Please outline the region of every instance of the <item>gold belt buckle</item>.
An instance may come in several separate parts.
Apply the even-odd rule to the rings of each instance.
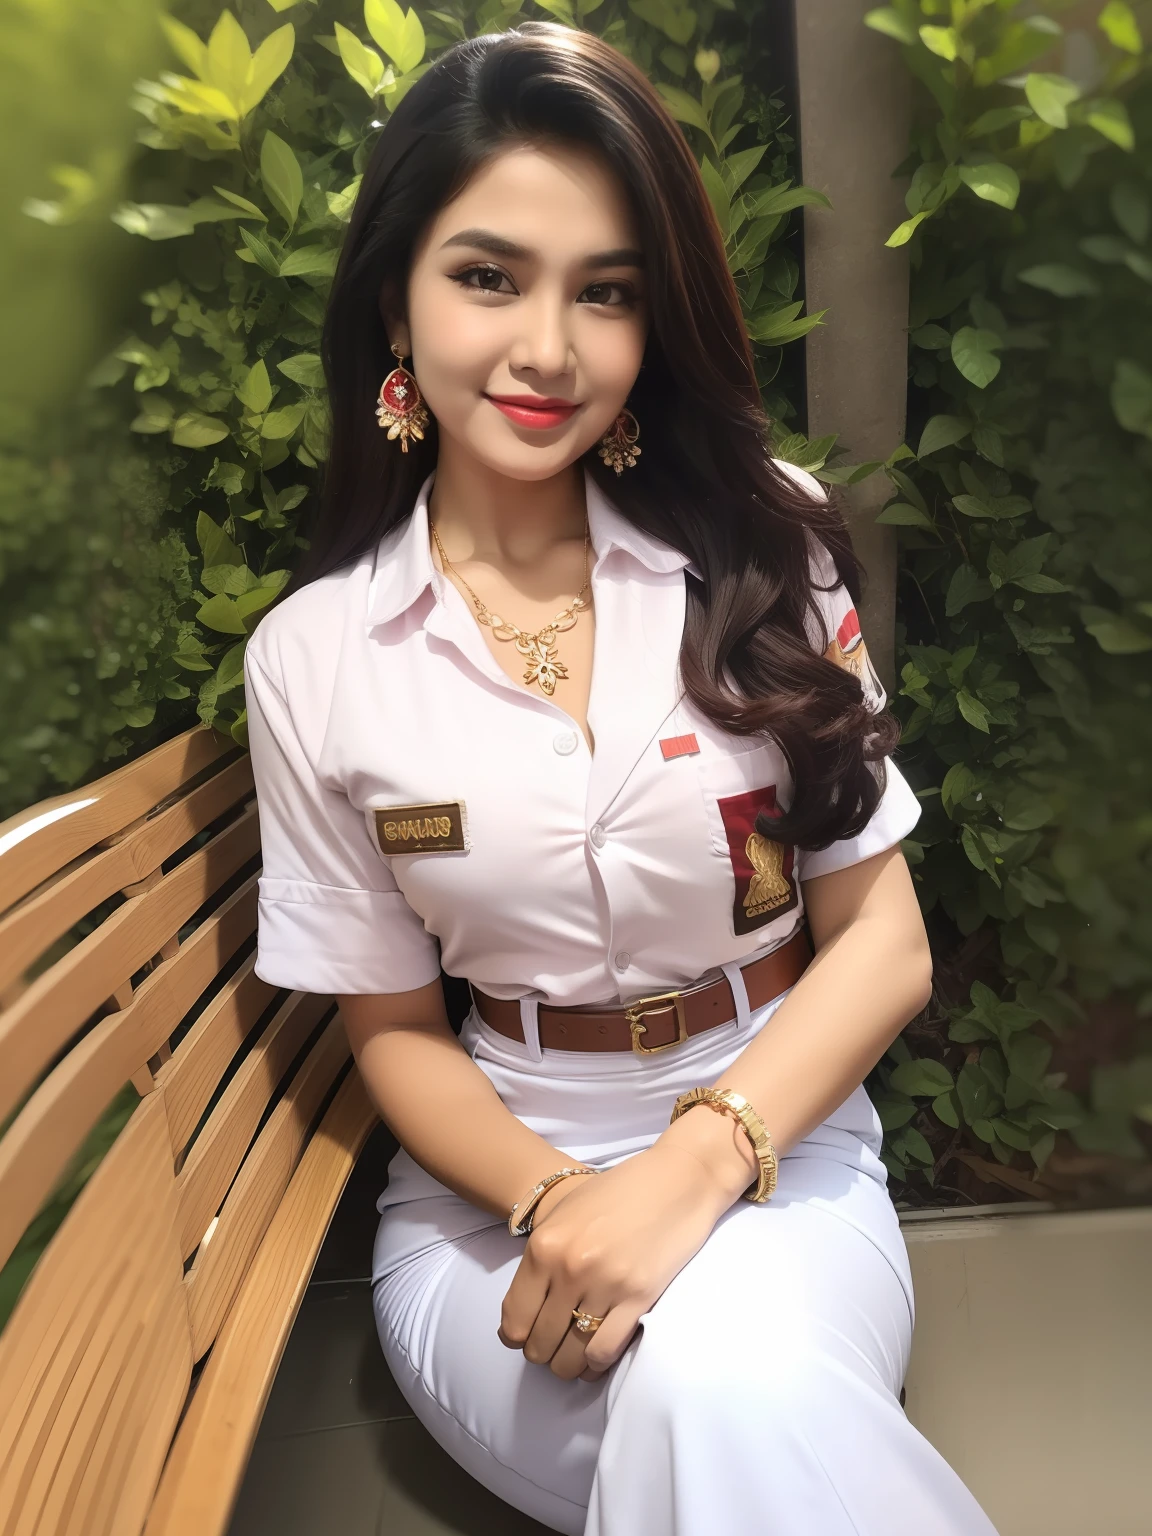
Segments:
[[[684,1043],[688,1036],[681,992],[671,991],[666,993],[639,999],[627,1008],[625,1014],[631,1033],[631,1045],[634,1053],[642,1055],[659,1053]],[[645,1017],[674,1010],[678,1027],[678,1035],[676,1039],[665,1044],[648,1047],[641,1042],[641,1036],[647,1032],[647,1027],[642,1021]]]

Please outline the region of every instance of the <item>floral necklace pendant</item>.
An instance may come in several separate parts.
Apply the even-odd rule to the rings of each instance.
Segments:
[[[555,631],[547,628],[534,635],[521,634],[516,637],[516,648],[526,658],[527,664],[524,679],[526,685],[538,683],[543,693],[550,696],[554,694],[557,681],[568,678],[568,670],[565,664],[557,660],[557,648],[554,637]]]
[[[554,695],[557,683],[569,676],[568,667],[557,659],[556,633],[573,628],[580,613],[588,607],[585,595],[589,588],[589,554],[590,534],[586,523],[584,557],[584,580],[580,592],[570,605],[536,633],[529,633],[490,611],[460,574],[451,566],[434,524],[430,524],[431,534],[445,569],[453,573],[472,597],[478,623],[491,627],[496,639],[514,642],[517,650],[525,657],[527,663],[523,681],[527,685],[538,684],[544,694],[550,697]]]

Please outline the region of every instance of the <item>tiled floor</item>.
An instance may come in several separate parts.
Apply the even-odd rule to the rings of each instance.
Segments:
[[[368,1277],[376,1218],[374,1202],[383,1185],[392,1148],[382,1127],[373,1135],[350,1180],[323,1249],[274,1386],[228,1536],[412,1536],[546,1536],[546,1528],[510,1509],[458,1468],[412,1416],[385,1368],[375,1333]]]

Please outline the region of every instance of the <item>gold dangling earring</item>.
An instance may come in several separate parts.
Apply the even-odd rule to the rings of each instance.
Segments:
[[[639,426],[635,416],[629,409],[623,408],[610,429],[601,438],[598,452],[603,461],[619,475],[625,466],[634,467],[641,450],[637,444],[639,433]]]
[[[402,366],[405,353],[397,343],[389,348],[399,361],[399,365],[390,372],[382,383],[379,393],[376,414],[380,427],[386,429],[389,441],[399,438],[402,451],[407,453],[409,437],[422,440],[430,419],[415,377]]]

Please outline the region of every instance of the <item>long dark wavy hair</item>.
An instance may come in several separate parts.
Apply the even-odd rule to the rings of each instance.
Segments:
[[[896,736],[891,716],[873,714],[854,675],[820,656],[806,627],[817,612],[811,563],[814,536],[822,542],[855,599],[860,577],[843,518],[773,466],[747,331],[720,233],[690,148],[650,83],[624,56],[594,35],[545,22],[528,22],[510,31],[470,38],[445,53],[404,96],[380,135],[365,171],[329,299],[322,344],[332,416],[331,444],[319,507],[305,530],[311,547],[279,599],[363,554],[406,517],[438,455],[435,424],[402,455],[379,428],[373,412],[380,381],[394,364],[379,309],[382,290],[405,294],[412,253],[429,222],[491,157],[517,143],[565,141],[594,149],[617,175],[630,197],[641,232],[652,323],[641,370],[628,401],[643,429],[644,453],[619,480],[590,450],[586,466],[626,518],[691,558],[702,578],[690,577],[679,668],[687,696],[709,720],[737,735],[771,734],[786,755],[796,786],[789,811],[760,829],[774,839],[814,849],[859,832],[875,811],[883,786],[882,759]]]

